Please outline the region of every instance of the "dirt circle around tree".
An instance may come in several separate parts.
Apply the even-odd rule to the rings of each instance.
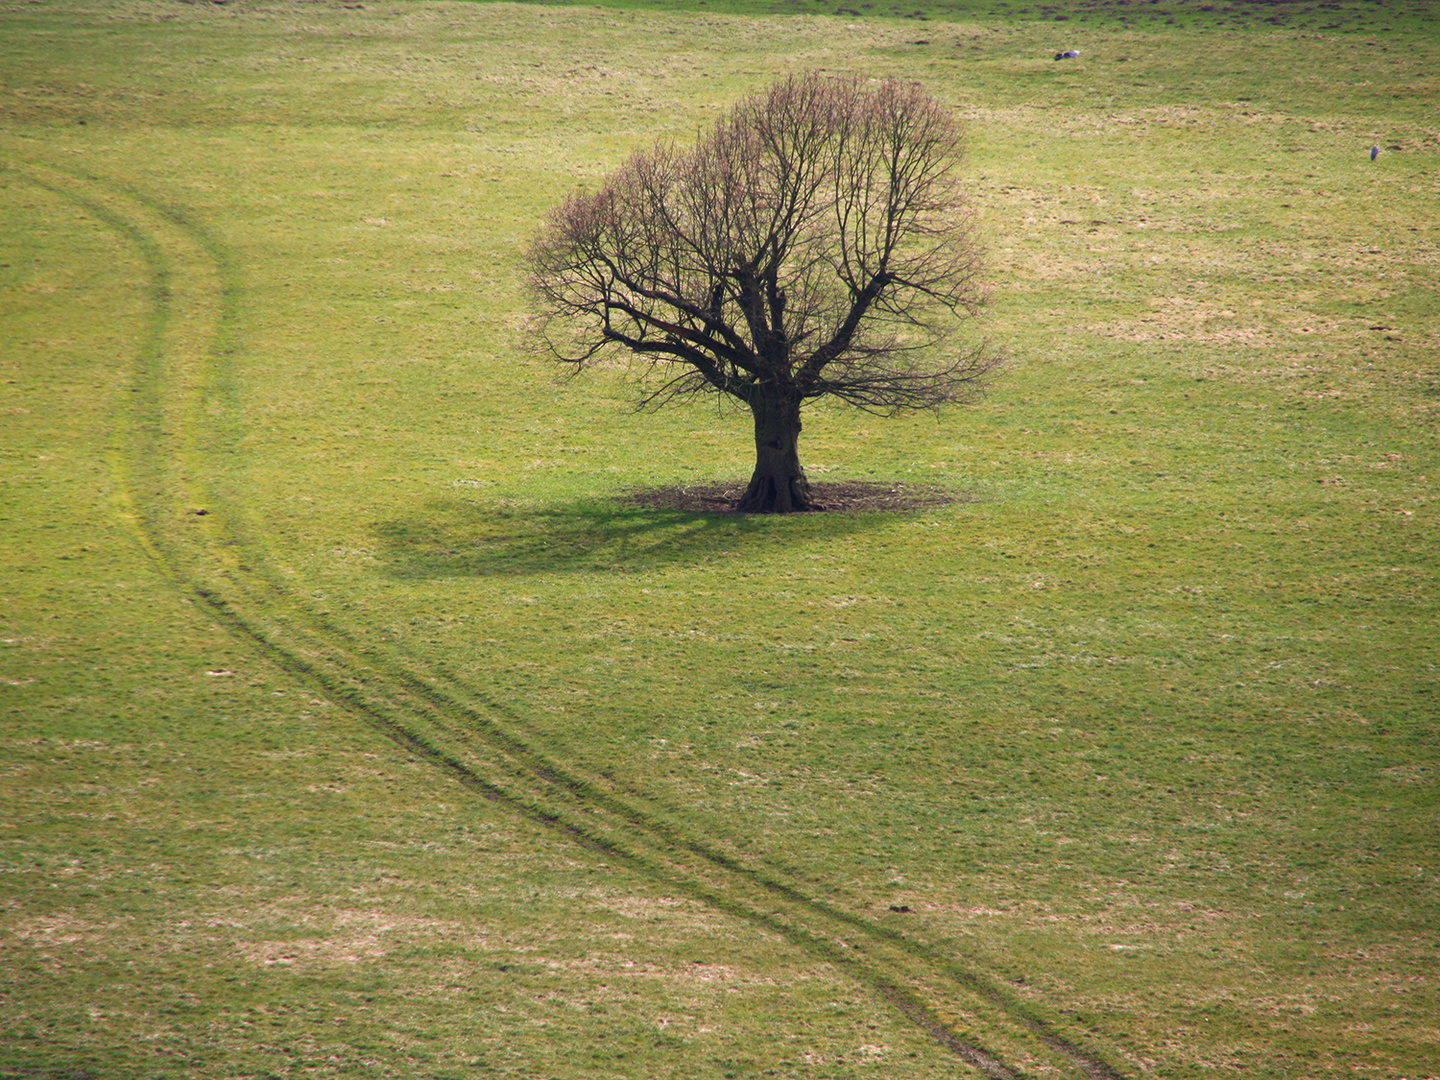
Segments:
[[[831,513],[910,512],[973,501],[975,497],[970,493],[940,486],[906,482],[812,481],[810,487],[816,511]],[[633,489],[620,496],[625,505],[650,509],[712,514],[740,514],[736,507],[747,486],[747,481],[717,484],[677,485]]]

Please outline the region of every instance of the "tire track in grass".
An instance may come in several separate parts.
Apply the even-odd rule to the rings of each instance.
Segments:
[[[239,327],[233,262],[224,247],[184,212],[97,177],[32,165],[19,172],[26,181],[67,199],[137,246],[149,270],[152,313],[137,352],[131,399],[117,411],[110,461],[118,482],[117,510],[132,526],[138,542],[178,590],[275,664],[345,706],[409,753],[441,770],[466,788],[726,914],[772,931],[853,979],[980,1074],[998,1080],[1020,1080],[1020,1062],[1045,1074],[1120,1080],[1117,1070],[988,979],[917,941],[819,900],[772,871],[750,866],[561,764],[502,726],[508,710],[450,679],[419,674],[310,608],[263,559],[262,544],[249,534],[239,494],[228,489],[218,460],[235,451],[227,426],[236,421],[226,374]]]

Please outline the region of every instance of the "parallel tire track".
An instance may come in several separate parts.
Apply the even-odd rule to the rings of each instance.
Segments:
[[[564,767],[502,725],[503,714],[458,682],[416,672],[308,607],[279,574],[265,567],[257,539],[249,536],[239,493],[229,490],[215,462],[227,445],[227,359],[235,349],[234,267],[224,248],[183,212],[94,177],[31,165],[19,171],[23,179],[69,200],[136,245],[149,268],[152,317],[138,348],[131,398],[116,415],[111,464],[118,481],[118,511],[133,524],[138,542],[179,591],[274,663],[350,709],[412,755],[428,762],[466,788],[717,909],[772,931],[848,975],[980,1074],[998,1080],[1019,1080],[1019,1061],[1044,1074],[1120,1080],[1114,1068],[992,982],[916,941],[818,900],[775,872],[751,867],[589,778]]]

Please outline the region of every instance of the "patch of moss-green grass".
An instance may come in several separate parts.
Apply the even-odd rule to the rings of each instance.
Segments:
[[[1045,3],[1022,0],[937,0],[912,4],[883,0],[862,3],[856,0],[609,0],[602,6],[633,10],[688,11],[742,15],[817,15],[851,19],[903,20],[912,24],[970,22],[1044,26],[1058,34],[1077,38],[1098,27],[1114,25],[1167,33],[1198,30],[1241,31],[1320,31],[1329,33],[1384,34],[1424,33],[1428,28],[1428,8],[1421,0],[1383,5],[1362,0],[1323,3],[1310,0],[1266,0],[1254,3],[1214,3],[1209,0],[1055,0]],[[538,2],[566,4],[569,0],[534,0]]]

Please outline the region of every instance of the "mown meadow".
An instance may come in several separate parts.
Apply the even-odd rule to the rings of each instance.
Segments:
[[[585,7],[471,2],[0,2],[0,1077],[1048,1077],[1424,1078],[1440,1071],[1440,836],[1437,628],[1439,36],[1419,3],[945,3],[909,8],[737,1]],[[905,419],[813,408],[800,449],[812,479],[944,486],[957,500],[907,513],[741,517],[648,509],[626,500],[634,489],[743,480],[751,464],[748,418],[710,405],[640,415],[623,369],[567,382],[523,345],[522,251],[549,206],[657,139],[688,139],[738,98],[799,67],[917,78],[967,121],[967,175],[994,285],[981,332],[1010,356],[1005,373],[977,406]]]

